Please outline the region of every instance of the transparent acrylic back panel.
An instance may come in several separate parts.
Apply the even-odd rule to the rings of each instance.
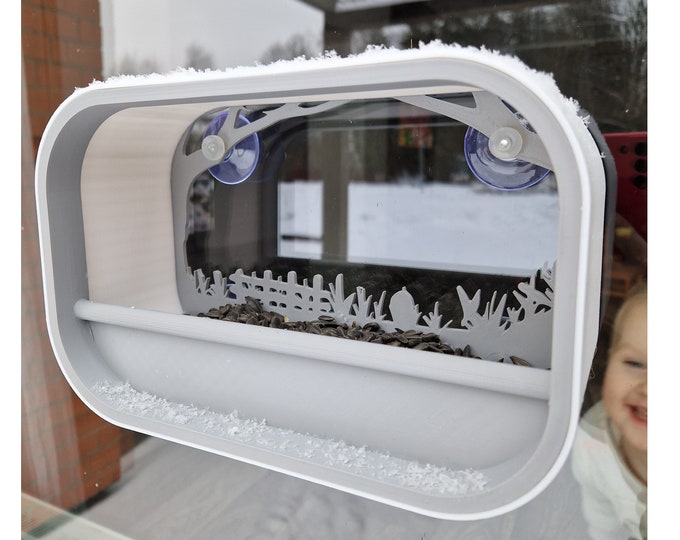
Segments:
[[[464,153],[466,125],[436,113],[393,99],[351,101],[328,112],[285,120],[256,133],[259,155],[251,175],[239,183],[225,184],[207,171],[196,178],[190,189],[187,218],[186,255],[188,266],[209,276],[217,269],[226,277],[238,269],[261,276],[268,269],[276,278],[294,271],[300,281],[320,274],[328,284],[342,273],[346,292],[361,286],[376,301],[384,291],[388,298],[405,287],[422,313],[432,313],[435,303],[443,321],[450,321],[450,327],[460,327],[463,311],[456,287],[462,287],[469,297],[481,292],[481,307],[507,293],[507,309],[520,308],[514,289],[545,266],[552,267],[556,257],[558,202],[556,183],[552,173],[536,186],[508,191],[493,188],[478,180],[468,167]],[[198,148],[210,122],[223,111],[214,111],[197,121],[187,145],[189,152]],[[268,107],[259,106],[241,109],[246,119],[258,119]],[[466,95],[440,96],[441,99],[465,101]]]

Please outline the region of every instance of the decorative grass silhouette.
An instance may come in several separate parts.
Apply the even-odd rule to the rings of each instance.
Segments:
[[[422,314],[412,296],[405,287],[391,296],[385,313],[386,292],[382,291],[379,300],[374,303],[372,295],[367,296],[365,288],[360,286],[346,296],[343,274],[337,274],[334,281],[325,286],[322,275],[313,275],[311,287],[305,278],[300,284],[296,272],[289,271],[285,280],[281,276],[275,277],[270,270],[265,270],[260,278],[255,272],[248,276],[239,268],[225,279],[219,271],[213,272],[212,283],[199,268],[187,276],[192,279],[196,296],[205,299],[205,310],[227,304],[237,305],[245,303],[248,296],[259,300],[266,310],[279,313],[294,321],[311,321],[322,315],[332,315],[336,321],[363,326],[370,322],[376,322],[387,332],[410,329],[437,334],[443,342],[453,347],[463,343],[469,344],[474,354],[483,358],[507,362],[511,355],[523,358],[538,366],[549,367],[552,326],[553,270],[547,264],[525,282],[521,282],[512,293],[519,304],[518,308],[506,307],[508,295],[504,294],[498,299],[495,291],[490,301],[481,306],[481,290],[469,298],[461,286],[456,288],[463,314],[459,327],[451,328],[453,320],[444,321],[439,311],[439,302],[435,302],[433,311],[426,315]]]

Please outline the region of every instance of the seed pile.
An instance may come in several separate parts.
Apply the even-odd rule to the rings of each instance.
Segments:
[[[473,355],[469,345],[454,348],[443,342],[437,334],[423,332],[411,329],[388,332],[380,328],[378,322],[369,322],[362,326],[355,324],[339,323],[331,315],[321,315],[318,319],[311,321],[290,321],[285,316],[275,312],[265,310],[258,299],[248,297],[245,303],[237,305],[228,304],[197,315],[199,317],[288,330],[374,343],[472,358],[482,359],[481,357]],[[516,356],[507,356],[498,361],[517,365],[530,366],[530,363]]]
[[[403,331],[399,329],[393,332],[388,332],[380,328],[378,322],[370,322],[360,326],[355,323],[350,324],[337,322],[331,315],[321,315],[318,319],[311,321],[291,321],[281,314],[264,310],[260,301],[250,296],[244,304],[236,305],[225,305],[197,315],[201,317],[288,330],[382,344],[413,349],[474,358],[480,358],[472,355],[469,345],[464,348],[454,348],[442,342],[439,336],[433,333],[426,333],[411,329]]]

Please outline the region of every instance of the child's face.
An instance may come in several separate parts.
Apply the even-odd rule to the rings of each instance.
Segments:
[[[647,449],[647,305],[645,295],[632,300],[620,321],[618,337],[610,350],[602,391],[602,397],[607,414],[622,436],[624,447],[646,453]]]

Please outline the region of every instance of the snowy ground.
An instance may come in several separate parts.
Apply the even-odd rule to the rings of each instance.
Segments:
[[[355,262],[374,262],[392,265],[439,269],[481,269],[488,274],[498,270],[515,270],[523,276],[556,259],[558,207],[557,192],[544,188],[513,192],[496,191],[474,182],[469,184],[361,183],[350,183],[348,197],[348,258]],[[319,182],[295,182],[280,184],[280,227],[281,233],[320,240],[288,240],[281,243],[281,256],[321,258],[323,225],[323,184]]]

